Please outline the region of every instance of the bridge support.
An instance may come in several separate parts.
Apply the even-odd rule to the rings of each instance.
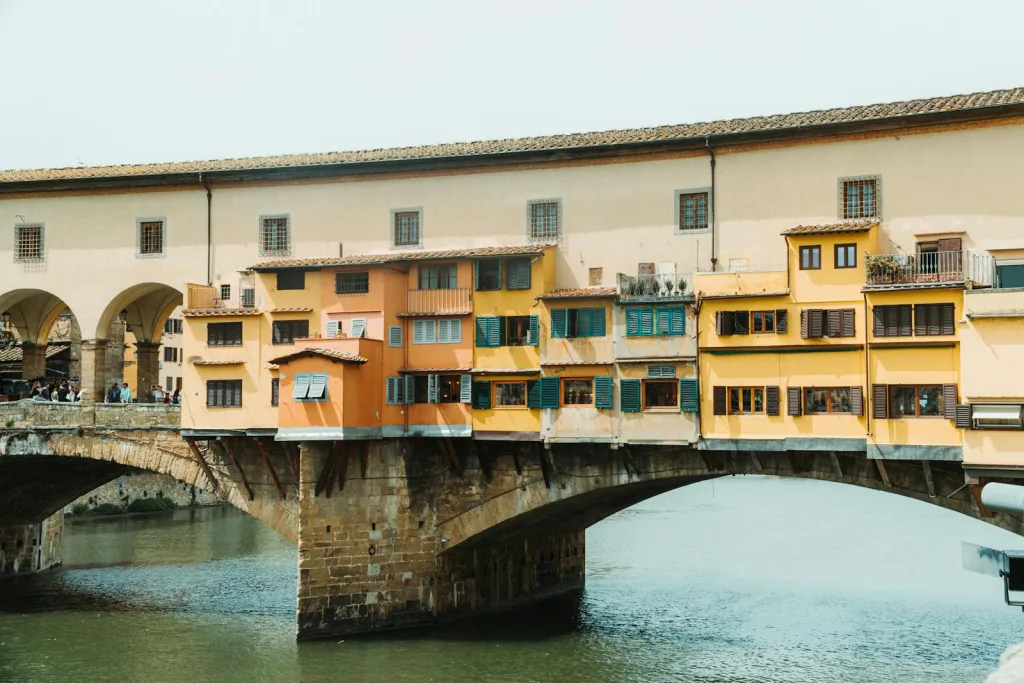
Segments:
[[[23,355],[21,375],[23,379],[35,379],[45,376],[46,372],[46,345],[29,343],[22,343],[21,347]]]
[[[29,524],[16,524],[0,526],[0,579],[39,572],[61,564],[61,547],[63,524],[63,511],[59,511],[41,522]]]
[[[153,394],[151,387],[159,383],[159,356],[160,342],[136,341],[137,381],[137,386],[134,391],[139,403],[149,403],[153,401]]]
[[[91,339],[82,342],[82,404],[87,405],[104,402],[107,388],[109,388],[107,366],[107,340],[101,339]]]

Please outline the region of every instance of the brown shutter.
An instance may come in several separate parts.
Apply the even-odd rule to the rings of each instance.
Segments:
[[[838,309],[824,311],[827,315],[827,326],[825,332],[825,336],[832,338],[841,336],[842,322],[842,312]]]
[[[725,316],[723,311],[717,311],[716,314],[716,334],[720,336],[724,335],[725,323]]]
[[[749,311],[733,311],[733,321],[735,334],[749,334],[750,330],[750,318]]]
[[[766,406],[766,414],[769,416],[779,416],[779,386],[768,386],[765,388]]]
[[[950,252],[961,251],[962,247],[962,242],[961,238],[946,238],[937,240],[937,250],[940,252]]]
[[[863,405],[863,391],[861,386],[850,387],[851,403],[851,414],[858,416],[860,416],[864,414]]]
[[[727,415],[726,404],[726,387],[720,386],[713,386],[713,415]]]
[[[787,413],[791,416],[798,416],[802,415],[802,389],[799,387],[789,387],[787,390]]]
[[[844,309],[841,311],[842,315],[842,337],[852,337],[856,336],[855,327],[855,309]]]
[[[972,426],[972,410],[970,404],[961,404],[956,406],[955,417],[955,426],[958,428],[970,429]]]
[[[955,334],[955,306],[951,303],[939,305],[940,313],[940,334],[945,335],[951,335]]]
[[[809,326],[809,330],[808,334],[810,338],[820,338],[824,335],[825,317],[826,311],[820,309],[812,309],[808,311]]]
[[[776,317],[776,334],[783,334],[788,332],[788,314],[787,309],[777,309],[775,313]]]
[[[911,322],[912,314],[912,305],[902,305],[897,307],[899,319],[898,322],[899,332],[899,336],[912,336],[913,332],[913,327]]]
[[[801,310],[801,324],[800,322],[801,337],[805,339],[808,338],[809,329],[808,320],[808,310]]]
[[[873,308],[873,333],[875,337],[879,337],[886,336],[884,315],[885,309],[877,306]]]
[[[888,415],[887,406],[887,385],[881,384],[874,384],[872,387],[872,409],[874,419],[887,419]]]
[[[914,305],[914,333],[919,336],[928,334],[927,315],[927,306],[922,304]]]
[[[956,420],[957,390],[957,384],[945,384],[942,386],[943,406],[943,411],[945,419]]]

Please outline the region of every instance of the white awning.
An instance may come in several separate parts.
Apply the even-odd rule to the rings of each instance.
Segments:
[[[974,404],[972,407],[972,418],[980,420],[1012,420],[1021,421],[1022,408],[1021,404]]]

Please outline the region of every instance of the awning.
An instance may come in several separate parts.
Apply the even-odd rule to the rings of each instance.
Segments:
[[[1020,421],[1022,414],[1022,404],[975,404],[972,407],[972,416],[974,419],[993,420],[1003,420]]]

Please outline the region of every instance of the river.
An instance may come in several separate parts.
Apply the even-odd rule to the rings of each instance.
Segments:
[[[587,533],[587,585],[583,594],[498,617],[426,632],[295,644],[296,550],[276,533],[231,508],[184,510],[159,515],[70,523],[65,527],[63,568],[50,573],[0,583],[0,682],[37,683],[112,681],[120,683],[405,682],[519,682],[576,681],[622,683],[669,681],[709,683],[982,683],[1005,647],[1024,638],[1024,614],[1002,604],[1001,583],[960,569],[960,541],[1024,548],[1024,539],[965,517],[893,495],[822,482],[749,477],[705,482],[655,498],[605,520]]]

